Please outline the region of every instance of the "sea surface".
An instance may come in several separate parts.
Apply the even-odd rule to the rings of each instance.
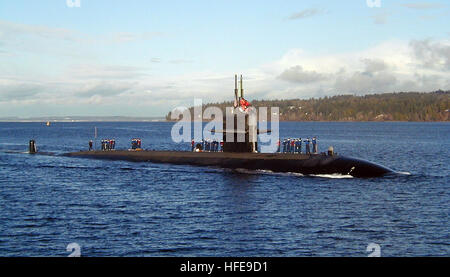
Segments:
[[[376,122],[346,123],[280,122],[280,138],[318,136],[319,150],[324,152],[331,144],[339,154],[370,160],[393,169],[399,173],[389,177],[362,179],[345,176],[307,176],[266,172],[162,164],[99,160],[63,157],[58,154],[87,149],[88,141],[94,137],[94,126],[98,129],[97,149],[101,138],[114,138],[118,149],[129,148],[131,138],[141,138],[145,149],[190,150],[190,143],[173,143],[170,136],[173,122],[130,122],[92,123],[54,123],[48,127],[43,123],[0,123],[0,256],[68,256],[66,248],[71,242],[80,245],[82,256],[353,256],[368,256],[367,246],[372,243],[379,245],[381,256],[450,256],[450,169],[450,123],[422,123]],[[53,155],[26,155],[29,139],[35,139],[39,152],[48,152]]]

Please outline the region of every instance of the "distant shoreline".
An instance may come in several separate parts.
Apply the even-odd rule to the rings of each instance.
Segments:
[[[59,123],[63,122],[67,123],[76,122],[163,122],[167,120],[163,117],[119,117],[115,116],[107,117],[109,116],[99,117],[84,117],[80,116],[74,117],[66,116],[64,117],[34,117],[26,118],[12,117],[8,117],[0,118],[0,122],[15,122],[19,123],[21,122],[25,123],[30,122],[40,122],[47,123],[45,122],[55,123]]]
[[[146,120],[72,120],[28,120],[4,120],[0,119],[0,123],[43,123],[50,122],[51,124],[58,123],[100,123],[105,122],[109,123],[120,122],[136,123],[141,122],[170,122],[174,123],[178,121],[175,121],[162,119]],[[337,121],[319,121],[321,120],[313,121],[289,120],[281,120],[278,122],[303,122],[308,123],[306,122],[315,123],[350,123],[363,122],[367,123],[371,122],[376,123],[408,123],[406,122],[415,123],[450,123],[450,121],[400,121],[396,120],[376,121],[375,120],[369,121],[355,121],[357,120],[349,121],[351,120],[343,121],[345,120]],[[208,121],[201,121],[204,122],[210,122]]]

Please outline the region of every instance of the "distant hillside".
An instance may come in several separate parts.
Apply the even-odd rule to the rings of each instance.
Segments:
[[[450,91],[440,91],[425,93],[409,92],[376,94],[361,96],[343,95],[313,99],[303,100],[299,99],[283,100],[272,100],[268,101],[260,100],[255,100],[251,101],[252,105],[256,107],[280,107],[280,121],[449,121],[450,97]],[[232,106],[232,101],[228,102],[207,104],[203,106],[204,109],[210,106],[217,106],[224,110],[224,108]],[[170,112],[165,118],[170,121]],[[191,107],[191,114],[193,114],[193,108]]]

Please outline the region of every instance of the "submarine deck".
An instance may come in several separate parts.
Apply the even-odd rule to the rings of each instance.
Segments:
[[[382,176],[393,171],[392,170],[376,164],[367,161],[336,155],[329,156],[324,153],[316,154],[280,153],[244,153],[222,152],[200,152],[178,151],[167,151],[145,150],[140,151],[118,150],[110,151],[83,151],[64,154],[63,156],[96,159],[123,160],[137,162],[150,162],[161,163],[182,164],[198,166],[216,166],[224,168],[240,168],[254,170],[269,170],[275,172],[295,172],[305,174],[332,174],[351,175],[355,177],[373,177]]]
[[[84,151],[68,153],[64,155],[64,156],[106,159],[119,159],[135,161],[142,161],[151,160],[155,158],[159,160],[166,158],[170,159],[177,158],[197,158],[204,157],[202,158],[243,159],[252,160],[269,159],[273,159],[277,160],[281,159],[286,160],[303,160],[308,159],[314,156],[325,156],[325,154],[310,154],[288,153],[251,153],[217,152],[201,152],[179,151],[168,151],[146,150],[139,151],[125,150],[113,150],[109,151]]]

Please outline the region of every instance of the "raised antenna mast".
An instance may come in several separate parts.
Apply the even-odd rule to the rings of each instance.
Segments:
[[[241,89],[240,96],[241,98],[245,98],[244,97],[243,82],[242,75],[240,75],[240,91]]]
[[[238,105],[238,94],[237,79],[237,74],[235,74],[235,100],[237,104],[235,105]]]

